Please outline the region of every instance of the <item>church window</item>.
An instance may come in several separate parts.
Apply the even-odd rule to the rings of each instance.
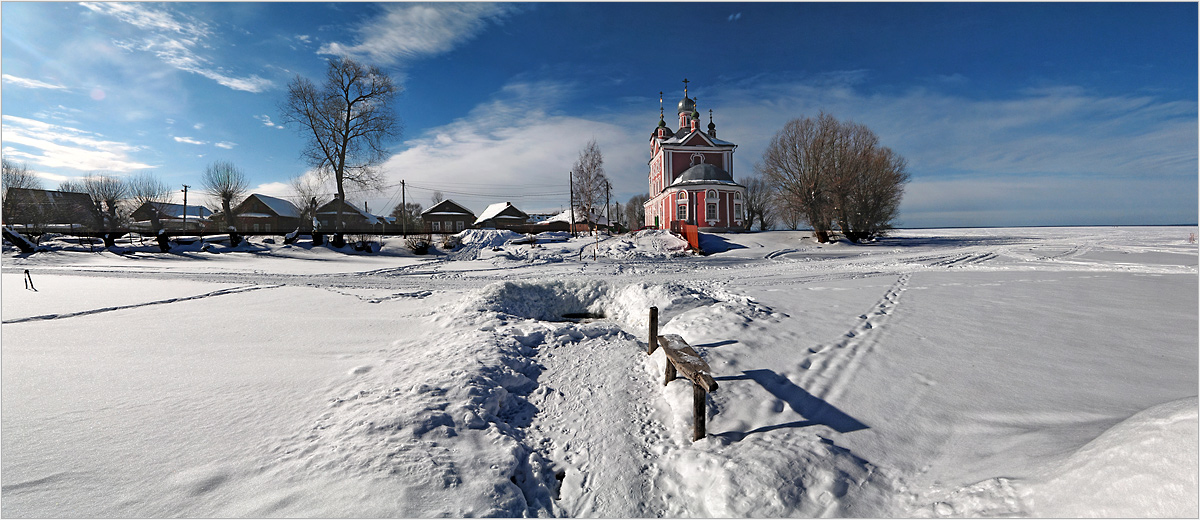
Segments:
[[[734,205],[734,218],[739,221],[743,219],[742,210],[742,206],[739,202]]]
[[[708,202],[707,205],[706,216],[707,220],[718,220],[718,211],[716,202]]]

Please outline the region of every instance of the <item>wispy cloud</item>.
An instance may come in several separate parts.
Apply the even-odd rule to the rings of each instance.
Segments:
[[[742,16],[742,12],[738,12],[728,16],[728,21],[731,22],[735,21],[740,20]]]
[[[281,129],[285,128],[284,125],[277,124],[272,121],[269,115],[258,115],[252,116],[256,119],[262,122],[264,126],[274,128]]]
[[[222,142],[218,142],[213,145],[225,149],[232,149],[238,145],[236,143],[223,141]]]
[[[451,50],[461,43],[469,40],[486,28],[489,23],[502,21],[514,8],[508,5],[485,3],[436,3],[428,4],[390,3],[384,5],[382,15],[370,20],[355,30],[358,35],[358,43],[352,44],[333,42],[322,45],[318,52],[322,54],[360,56],[369,58],[373,62],[391,64],[407,59],[440,54]]]
[[[60,85],[43,82],[38,80],[23,78],[4,73],[2,76],[3,83],[14,85],[19,87],[39,89],[45,89],[66,90],[67,87]]]
[[[6,156],[28,161],[49,168],[65,168],[83,171],[102,170],[116,172],[126,172],[154,168],[154,166],[133,159],[129,156],[143,149],[123,142],[107,140],[101,134],[5,114],[2,119],[5,144],[4,152]]]
[[[213,48],[209,42],[213,33],[208,25],[179,14],[157,9],[142,3],[86,2],[81,5],[95,12],[109,16],[143,31],[145,35],[133,39],[114,42],[115,45],[128,51],[149,52],[166,64],[179,70],[203,76],[231,89],[252,92],[261,92],[272,86],[272,82],[257,75],[237,76],[231,74],[208,58],[198,53],[197,49]]]
[[[181,137],[177,136],[172,138],[177,142],[196,145],[207,145],[208,143],[207,141],[203,141],[191,138],[192,137]]]

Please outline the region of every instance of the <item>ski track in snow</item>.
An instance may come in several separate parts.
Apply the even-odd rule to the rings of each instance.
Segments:
[[[36,321],[56,320],[123,310],[203,299],[213,297],[279,287],[281,285],[252,285],[223,289],[198,295],[160,300],[121,306],[107,307],[67,313],[42,315],[8,320],[4,320],[2,324],[13,324]]]

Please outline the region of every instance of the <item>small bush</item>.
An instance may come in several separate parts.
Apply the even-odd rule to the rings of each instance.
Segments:
[[[460,238],[456,235],[444,235],[442,239],[441,247],[445,250],[452,250],[456,248],[460,245]]]
[[[430,235],[414,235],[405,239],[405,247],[411,250],[414,254],[421,255],[428,254],[430,248],[433,244],[432,239]]]

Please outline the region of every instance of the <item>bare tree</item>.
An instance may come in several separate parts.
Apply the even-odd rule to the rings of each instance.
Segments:
[[[86,193],[86,189],[82,181],[74,180],[68,180],[60,183],[56,190],[60,192],[82,193]]]
[[[103,173],[93,173],[84,178],[83,184],[85,191],[92,199],[97,208],[103,210],[103,219],[102,228],[106,231],[113,231],[121,227],[124,222],[123,204],[128,194],[128,187],[122,179]]]
[[[294,194],[290,199],[301,211],[300,229],[311,229],[313,220],[317,209],[329,201],[325,184],[318,177],[307,174],[302,174],[290,180],[290,184]]]
[[[237,246],[240,242],[240,238],[237,234],[236,222],[232,213],[232,207],[236,201],[240,201],[249,189],[249,185],[244,173],[231,162],[218,160],[207,166],[201,181],[202,189],[212,197],[220,202],[224,224],[230,233],[231,245]]]
[[[443,201],[445,198],[442,192],[435,190],[433,193],[431,198],[434,205],[435,205]]]
[[[625,213],[627,224],[630,229],[638,229],[645,226],[645,211],[644,204],[649,198],[648,194],[639,194],[633,196],[626,202]]]
[[[166,183],[157,178],[153,173],[144,171],[133,175],[127,182],[128,186],[129,196],[134,208],[138,208],[147,203],[164,203],[168,201],[171,195],[171,190]],[[164,228],[158,216],[158,211],[151,211],[151,222],[153,229],[156,233]]]
[[[346,56],[330,60],[324,84],[317,86],[306,78],[298,76],[289,83],[287,99],[281,106],[284,122],[297,125],[308,142],[302,154],[320,175],[334,178],[338,200],[345,201],[345,181],[370,189],[380,189],[382,180],[376,168],[388,155],[387,144],[400,134],[400,125],[392,106],[394,98],[401,90],[385,72],[374,66],[365,66]],[[343,228],[340,205],[336,219],[338,231]]]
[[[597,212],[597,206],[603,202],[607,179],[604,171],[602,154],[595,140],[593,138],[585,145],[572,169],[573,185],[577,207],[585,212],[590,220]]]
[[[763,154],[762,163],[757,166],[767,180],[780,190],[779,200],[785,213],[797,212],[813,229],[814,237],[821,242],[828,242],[834,221],[847,238],[855,242],[877,236],[890,227],[897,213],[904,183],[908,181],[905,161],[889,149],[878,146],[878,137],[864,125],[840,121],[822,112],[816,120],[808,118],[791,120],[775,136]]]
[[[402,205],[397,205],[393,210],[390,215],[396,219],[397,225],[402,225],[405,230],[412,231],[419,231],[425,229],[420,216],[422,212],[422,208],[421,204],[414,202],[409,202]]]
[[[771,229],[774,225],[777,205],[775,198],[775,193],[770,184],[762,176],[756,175],[741,180],[740,183],[746,188],[745,197],[745,211],[747,215],[747,229],[752,229],[756,218],[759,224],[759,230],[764,231]]]
[[[3,157],[2,162],[2,177],[0,177],[0,198],[0,210],[7,216],[14,216],[14,208],[10,207],[10,202],[7,195],[9,188],[36,189],[42,189],[41,181],[24,163],[18,164]]]

